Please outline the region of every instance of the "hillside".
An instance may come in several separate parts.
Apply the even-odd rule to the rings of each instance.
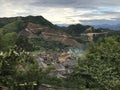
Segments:
[[[26,50],[30,51],[42,49],[43,50],[58,50],[58,51],[65,48],[66,47],[72,46],[76,46],[80,44],[80,43],[84,43],[93,41],[97,41],[99,37],[105,37],[113,35],[118,35],[119,30],[117,33],[115,31],[102,29],[103,28],[97,29],[93,28],[95,27],[90,26],[86,25],[88,26],[80,25],[82,24],[71,25],[67,27],[62,28],[52,24],[52,23],[47,20],[41,16],[28,16],[26,17],[18,17],[4,18],[0,18],[0,27],[1,39],[3,36],[2,42],[3,40],[3,50],[6,49],[10,48],[15,45],[19,46],[20,47],[25,49]],[[9,46],[6,46],[6,45],[8,42],[9,40]]]
[[[111,72],[116,72],[120,71],[116,65],[119,64],[119,52],[120,36],[120,31],[116,31],[102,28],[96,29],[94,27],[81,25],[82,24],[71,25],[67,27],[60,27],[53,24],[41,16],[29,16],[28,17],[0,18],[0,76],[1,74],[0,81],[0,88],[12,88],[9,90],[29,90],[31,86],[33,90],[37,90],[37,88],[44,90],[48,90],[49,88],[57,90],[68,90],[86,90],[90,88],[90,90],[105,90],[106,86],[110,89],[110,85],[108,82],[116,83],[112,88],[116,88],[117,83],[119,76],[118,78],[119,72],[118,75],[111,75]],[[108,73],[114,79],[108,79]],[[116,36],[114,37],[108,37],[110,36]],[[105,83],[105,85],[102,84]],[[97,74],[96,72],[97,69]],[[107,75],[107,80],[106,78]],[[8,90],[10,89],[5,89]]]
[[[79,44],[80,43],[75,40],[76,39],[71,38],[72,36],[58,29],[58,27],[57,27],[47,20],[45,19],[41,16],[30,16],[26,17],[22,17],[6,18],[0,18],[0,31],[3,36],[7,35],[9,32],[9,34],[14,32],[16,35],[18,37],[14,39],[17,39],[12,41],[14,41],[14,44],[17,44],[17,46],[21,47],[27,50],[46,49],[59,49],[59,50],[67,46],[75,46]],[[12,44],[11,45],[10,47],[14,45]],[[11,39],[13,39],[12,37]],[[13,42],[10,42],[12,43],[13,43]]]
[[[39,24],[47,26],[54,27],[54,25],[43,17],[41,16],[28,16],[26,17],[12,17],[6,18],[8,17],[4,18],[0,18],[0,27],[2,27],[17,20],[22,20],[25,22],[23,23],[32,22],[36,24]]]

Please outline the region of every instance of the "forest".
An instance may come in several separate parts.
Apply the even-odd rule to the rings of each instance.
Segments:
[[[120,86],[120,67],[119,69],[120,63],[120,31],[97,29],[91,26],[84,26],[79,24],[75,25],[71,25],[68,27],[59,27],[54,25],[45,19],[41,16],[35,16],[37,17],[29,16],[27,17],[4,18],[0,19],[0,90],[49,90],[49,88],[52,88],[52,90],[119,90]],[[72,68],[72,72],[66,75],[66,77],[58,77],[50,75],[49,76],[50,72],[54,71],[56,67],[55,67],[51,64],[49,65],[45,68],[41,68],[36,58],[42,52],[62,53],[67,51],[71,48],[75,48],[79,51],[83,50],[82,54],[79,58],[78,56],[82,53],[78,52],[76,53],[78,54],[71,54],[74,55],[69,58],[73,61],[75,61],[78,63]],[[103,35],[94,36],[93,40],[91,41],[86,41],[87,39],[87,33],[102,33],[104,32],[108,32],[107,36]],[[83,45],[82,49],[76,47],[79,47],[79,45]],[[51,36],[51,33],[58,35],[56,36]],[[78,38],[77,38],[80,34],[85,35]],[[60,62],[56,61],[58,64],[62,62]],[[62,38],[61,35],[65,35]],[[29,31],[26,30],[27,27]],[[62,40],[67,40],[63,42]],[[73,44],[68,44],[70,43],[75,43]],[[40,51],[36,53],[35,54],[36,51]],[[66,68],[68,68],[67,65]]]

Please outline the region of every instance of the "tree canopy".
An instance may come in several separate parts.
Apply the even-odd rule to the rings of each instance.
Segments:
[[[111,37],[101,40],[96,44],[91,45],[91,46],[87,51],[84,57],[83,57],[79,60],[79,64],[78,67],[75,68],[75,70],[71,76],[70,80],[71,79],[74,83],[75,82],[77,88],[82,88],[82,90],[119,90],[120,86],[120,54],[120,37]]]

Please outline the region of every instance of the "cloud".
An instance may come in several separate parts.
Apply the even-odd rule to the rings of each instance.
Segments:
[[[120,5],[119,0],[18,0],[0,0],[0,7],[1,5],[0,12],[0,17],[19,16],[36,15],[41,15],[50,21],[55,24],[73,24],[77,23],[86,24],[94,24],[99,23],[97,24],[108,23],[118,23],[120,16]],[[115,19],[116,18],[118,19]]]
[[[120,24],[120,18],[114,18],[116,19],[109,20],[103,19],[99,19],[87,20],[81,20],[79,21],[86,25],[97,25],[106,24],[115,25]]]
[[[119,2],[119,0],[108,0],[110,1],[106,0],[37,0],[34,2],[30,4],[37,6],[36,5],[40,6],[38,5],[40,5],[48,7],[64,7],[79,8],[95,8],[102,7],[115,6],[115,7],[120,5]]]

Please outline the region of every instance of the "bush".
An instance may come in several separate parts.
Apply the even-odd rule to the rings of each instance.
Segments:
[[[120,67],[119,69],[120,63],[120,37],[111,37],[104,39],[98,42],[97,44],[93,44],[86,53],[86,54],[83,58],[79,60],[79,64],[77,68],[75,68],[75,70],[73,74],[71,75],[70,79],[75,82],[76,86],[74,86],[79,88],[83,87],[86,90],[119,90],[120,86]]]

